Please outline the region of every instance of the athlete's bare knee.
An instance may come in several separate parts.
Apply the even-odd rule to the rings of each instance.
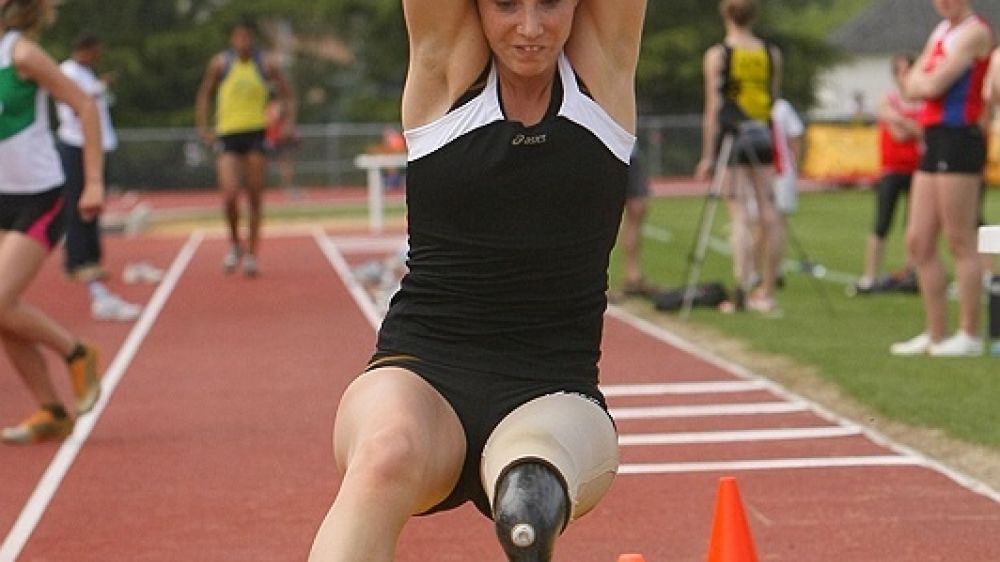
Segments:
[[[382,489],[389,488],[397,489],[414,487],[418,485],[422,476],[423,460],[427,454],[414,438],[404,432],[386,429],[378,431],[354,444],[344,460],[345,470],[360,478],[361,481]]]
[[[906,246],[909,254],[916,265],[928,264],[934,260],[935,252],[935,246],[928,242],[927,238],[918,234],[912,234],[908,233],[906,237]]]

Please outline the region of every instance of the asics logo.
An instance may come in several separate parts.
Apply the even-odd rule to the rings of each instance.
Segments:
[[[544,144],[547,140],[547,134],[532,135],[518,134],[513,137],[511,142],[512,146],[526,145],[530,146]]]

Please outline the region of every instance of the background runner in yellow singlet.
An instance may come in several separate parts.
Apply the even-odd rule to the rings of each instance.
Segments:
[[[232,246],[223,260],[224,271],[231,274],[241,262],[246,276],[255,276],[258,271],[256,257],[263,210],[262,194],[265,183],[266,159],[264,150],[265,110],[271,89],[284,107],[285,131],[294,131],[296,108],[293,92],[280,68],[275,62],[258,51],[255,45],[255,32],[251,24],[242,21],[233,27],[230,34],[230,48],[214,56],[209,63],[197,94],[196,109],[197,125],[201,138],[218,152],[217,174]],[[239,205],[238,196],[241,181],[247,192],[248,208],[248,224],[245,244],[241,241],[239,233]],[[215,93],[215,130],[208,126],[211,100]]]

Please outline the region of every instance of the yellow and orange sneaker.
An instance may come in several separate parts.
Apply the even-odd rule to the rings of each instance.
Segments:
[[[97,348],[85,343],[80,343],[68,361],[68,367],[70,372],[75,400],[75,408],[77,416],[87,413],[92,409],[100,397],[101,391],[98,369],[99,353]]]
[[[60,409],[62,416],[58,416],[48,408],[42,408],[16,426],[3,428],[0,432],[0,441],[9,444],[27,444],[64,439],[72,433],[74,426],[74,419],[66,414],[64,410]]]

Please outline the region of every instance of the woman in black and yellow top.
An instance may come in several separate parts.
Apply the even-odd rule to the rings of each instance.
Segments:
[[[771,106],[779,91],[781,63],[780,51],[754,34],[751,27],[756,15],[756,0],[721,0],[720,10],[726,29],[725,41],[710,48],[704,56],[705,98],[703,125],[702,157],[696,168],[696,177],[705,180],[712,176],[725,132],[734,132],[736,141],[731,156],[722,169],[727,204],[732,224],[733,265],[739,293],[737,307],[751,285],[755,270],[759,272],[761,284],[745,301],[747,308],[764,312],[775,312],[774,288],[783,245],[784,231],[782,219],[774,203],[772,157],[769,141],[769,129]],[[750,201],[756,202],[756,222],[751,214]],[[752,136],[764,137],[764,142],[750,142]],[[753,233],[754,221],[759,229],[758,236]],[[755,256],[759,256],[763,263],[755,264]],[[749,135],[755,129],[759,135]],[[753,192],[745,188],[748,183]]]
[[[196,109],[197,128],[202,139],[218,152],[217,173],[232,245],[223,262],[224,272],[233,272],[242,258],[244,273],[249,277],[257,274],[256,254],[263,211],[262,195],[265,183],[266,159],[264,149],[265,111],[271,85],[285,109],[286,126],[282,130],[293,132],[296,106],[291,88],[277,64],[264,56],[255,48],[255,34],[249,23],[240,23],[233,27],[230,37],[231,48],[214,56],[209,63],[197,94]],[[240,241],[238,194],[241,176],[248,194],[248,233],[245,245]],[[216,97],[215,110],[216,123],[214,130],[208,126],[210,99],[214,92]]]

